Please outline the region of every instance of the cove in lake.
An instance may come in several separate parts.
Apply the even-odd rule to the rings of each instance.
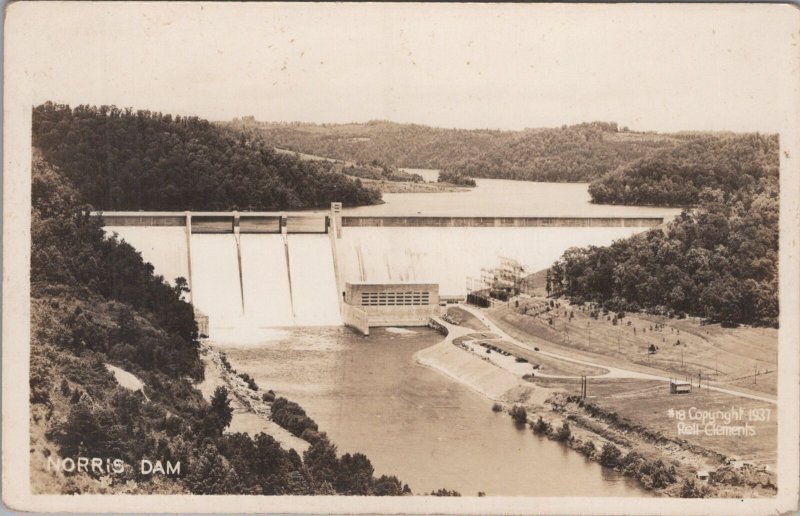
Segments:
[[[371,216],[467,216],[524,217],[675,217],[682,209],[673,208],[606,205],[591,203],[587,183],[554,183],[490,179],[476,179],[476,187],[457,192],[421,193],[383,193],[384,204],[343,209],[344,215]],[[404,169],[424,176],[425,181],[437,181],[439,171],[422,169]]]
[[[647,492],[634,481],[602,467],[560,444],[534,435],[530,429],[518,429],[507,414],[492,412],[489,400],[437,372],[416,364],[411,357],[415,352],[439,342],[442,336],[428,328],[414,328],[412,333],[397,333],[376,327],[368,338],[341,328],[295,328],[275,333],[269,341],[246,345],[213,344],[226,353],[235,369],[253,377],[262,389],[274,389],[277,394],[298,402],[338,446],[339,453],[362,452],[370,458],[377,474],[395,474],[418,494],[441,488],[454,489],[465,495],[474,496],[480,491],[497,496],[648,496]]]

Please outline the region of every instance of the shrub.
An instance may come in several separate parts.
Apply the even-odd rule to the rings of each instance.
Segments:
[[[492,411],[495,412],[501,412],[503,409],[502,405],[499,403],[494,403],[492,406]]]
[[[602,449],[600,457],[600,461],[601,465],[611,468],[615,467],[619,464],[620,458],[622,454],[620,450],[616,446],[611,443],[605,443]]]
[[[276,396],[273,390],[270,390],[262,394],[262,400],[267,403],[271,403],[275,400]]]
[[[278,397],[272,402],[272,420],[296,436],[301,436],[306,429],[310,429],[314,431],[318,431],[318,426],[312,419],[307,416],[305,411],[296,403],[287,400],[286,398]]]
[[[619,465],[623,471],[628,474],[634,474],[638,472],[640,465],[645,461],[640,454],[633,450],[632,450],[621,459]]]
[[[552,428],[549,422],[545,421],[540,415],[538,419],[534,424],[532,428],[533,428],[534,433],[539,434],[547,435],[551,432]]]
[[[571,436],[571,431],[568,422],[565,420],[562,425],[559,429],[556,435],[557,441],[568,441]]]
[[[686,479],[681,486],[679,496],[682,498],[703,498],[705,494],[704,490],[699,488],[698,487],[693,479]]]
[[[579,450],[585,455],[590,458],[594,456],[596,452],[596,447],[593,441],[586,441]]]
[[[440,489],[431,492],[429,496],[452,497],[459,497],[462,495],[458,491],[445,489]]]
[[[259,389],[258,385],[256,383],[252,377],[251,377],[246,373],[239,373],[238,376],[243,379],[250,389],[254,391],[258,391]]]
[[[60,387],[61,394],[66,397],[70,395],[71,391],[68,383],[66,379],[62,379],[62,381]]]
[[[515,423],[523,425],[527,422],[527,410],[522,405],[516,405],[510,410],[510,414]]]

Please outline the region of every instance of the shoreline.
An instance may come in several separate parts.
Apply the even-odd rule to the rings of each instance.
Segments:
[[[523,425],[532,427],[532,433],[563,444],[603,466],[637,479],[641,487],[652,495],[676,497],[718,497],[735,498],[773,496],[777,493],[774,476],[743,465],[737,468],[725,464],[725,457],[721,454],[686,442],[671,439],[644,427],[634,427],[588,402],[567,394],[563,389],[546,387],[524,380],[501,366],[461,348],[453,342],[461,335],[451,334],[447,327],[438,323],[431,325],[444,336],[442,341],[415,353],[412,358],[417,365],[432,369],[494,402],[493,410],[514,414],[521,407],[525,408]],[[698,470],[718,471],[713,485],[697,478]],[[604,453],[604,447],[614,447],[619,453],[614,462]],[[569,429],[565,436],[558,431],[566,424]]]
[[[256,391],[250,388],[246,382],[234,372],[225,368],[223,364],[220,352],[216,350],[206,341],[201,341],[200,355],[205,367],[205,380],[195,386],[208,401],[218,386],[224,386],[228,391],[234,411],[232,420],[225,433],[247,433],[253,436],[261,432],[271,436],[286,450],[294,449],[300,456],[310,447],[310,443],[301,438],[294,435],[270,419],[271,410],[270,403],[263,401],[261,396],[264,391],[260,388]]]

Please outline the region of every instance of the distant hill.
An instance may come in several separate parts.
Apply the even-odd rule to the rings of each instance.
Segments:
[[[589,191],[594,202],[633,205],[696,205],[703,195],[708,195],[715,191],[726,198],[752,188],[762,181],[777,182],[779,166],[779,144],[777,135],[745,134],[741,135],[709,136],[697,137],[672,148],[662,149],[643,158],[632,162],[590,184]]]
[[[268,144],[300,152],[365,163],[376,162],[395,167],[439,169],[460,176],[563,182],[589,182],[623,165],[644,157],[657,150],[673,147],[682,142],[699,136],[690,134],[665,134],[633,132],[614,123],[598,122],[544,129],[529,129],[518,131],[443,129],[413,124],[401,124],[385,121],[344,124],[269,123],[248,118],[235,120],[222,125],[260,135]]]

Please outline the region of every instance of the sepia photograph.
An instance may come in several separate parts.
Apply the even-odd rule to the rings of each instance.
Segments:
[[[42,511],[371,513],[764,513],[798,508],[798,127],[800,11],[790,5],[99,2],[22,2],[6,6],[3,360],[3,501],[13,509]]]

